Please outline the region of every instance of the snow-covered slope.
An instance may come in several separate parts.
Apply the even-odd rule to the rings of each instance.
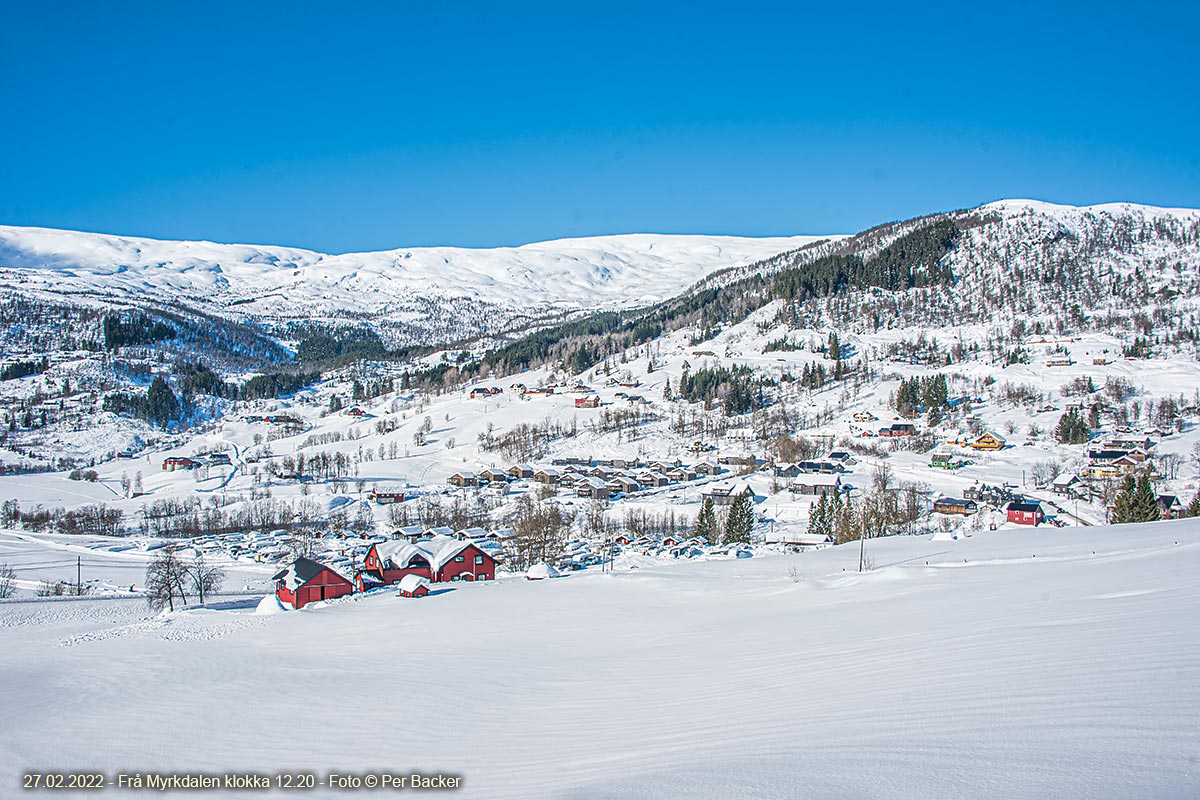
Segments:
[[[130,602],[0,605],[1,680],[0,786],[19,786],[21,771],[37,766],[66,771],[273,772],[436,774],[462,775],[463,798],[981,798],[1189,798],[1197,795],[1200,630],[1190,616],[1200,599],[1200,529],[1193,520],[1139,526],[983,532],[956,541],[900,536],[868,544],[877,569],[857,575],[857,544],[809,553],[651,567],[616,574],[580,573],[559,580],[465,585],[414,602],[386,592],[273,616],[255,615],[254,602],[151,618]],[[318,786],[308,797],[348,797],[358,793]],[[143,796],[114,786],[105,796]]]
[[[674,295],[714,270],[755,261],[812,242],[819,237],[752,238],[723,236],[638,234],[571,239],[492,249],[435,247],[334,255],[287,247],[168,241],[47,229],[0,226],[0,269],[0,283],[24,290],[162,302],[179,301],[202,308],[231,308],[252,318],[296,319],[394,316],[402,320],[421,313],[430,301],[464,300],[527,314],[552,309],[576,310],[644,305]]]

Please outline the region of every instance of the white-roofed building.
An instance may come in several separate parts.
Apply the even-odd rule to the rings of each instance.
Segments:
[[[434,583],[457,581],[495,580],[495,560],[474,542],[460,540],[451,535],[437,535],[430,538],[415,542],[396,540],[373,544],[365,556],[363,572],[371,574],[389,586],[409,575],[420,576]]]

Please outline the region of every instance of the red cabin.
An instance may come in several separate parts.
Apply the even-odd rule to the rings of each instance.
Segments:
[[[1036,526],[1045,520],[1045,516],[1040,507],[1040,503],[1022,502],[1010,502],[1007,508],[1007,520],[1016,524]]]
[[[414,575],[409,575],[400,580],[398,587],[399,596],[415,598],[429,595],[429,582],[424,578]]]
[[[275,575],[274,579],[277,583],[277,597],[299,609],[308,603],[338,598],[353,592],[354,587],[351,582],[323,564],[304,557],[298,557],[292,565]]]

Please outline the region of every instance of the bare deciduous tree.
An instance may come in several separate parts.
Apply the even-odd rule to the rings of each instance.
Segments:
[[[0,565],[0,598],[7,598],[12,596],[15,591],[16,572],[8,563]]]
[[[199,553],[188,568],[188,576],[201,604],[205,603],[205,596],[219,591],[225,577],[224,570],[219,566],[208,561],[203,553]]]
[[[185,583],[188,579],[188,570],[171,548],[163,548],[147,567],[145,580],[147,603],[152,609],[160,610],[165,606],[173,612],[175,599],[178,598],[186,605]]]

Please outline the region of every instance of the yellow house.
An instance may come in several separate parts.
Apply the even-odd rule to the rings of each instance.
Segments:
[[[978,437],[970,446],[974,449],[984,451],[997,451],[1002,449],[1006,444],[1006,440],[999,435],[989,431]]]

